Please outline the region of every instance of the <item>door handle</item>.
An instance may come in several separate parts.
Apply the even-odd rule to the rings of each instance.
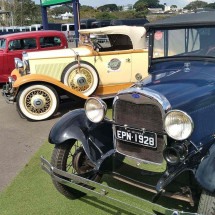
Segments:
[[[132,59],[128,58],[127,57],[126,62],[130,63],[132,61],[130,60]]]

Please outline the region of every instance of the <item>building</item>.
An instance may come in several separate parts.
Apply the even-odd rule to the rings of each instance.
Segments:
[[[127,4],[129,5],[122,6],[122,10],[124,11],[133,10],[133,4]]]
[[[162,8],[148,8],[149,12],[152,14],[163,14],[164,12]]]

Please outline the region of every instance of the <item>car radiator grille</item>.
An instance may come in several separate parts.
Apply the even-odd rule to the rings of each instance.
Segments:
[[[130,127],[137,128],[144,128],[148,131],[157,133],[157,138],[157,149],[150,148],[116,139],[116,148],[118,152],[123,154],[146,161],[155,163],[160,164],[163,162],[163,150],[165,145],[164,143],[164,139],[163,135],[159,134],[158,133],[163,133],[163,127],[162,114],[160,109],[158,105],[152,103],[150,104],[136,104],[130,101],[125,101],[120,99],[115,102],[114,107],[114,120],[117,125],[126,125]]]

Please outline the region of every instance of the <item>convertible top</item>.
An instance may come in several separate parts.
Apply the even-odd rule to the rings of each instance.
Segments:
[[[94,34],[105,35],[116,34],[120,34],[129,36],[131,40],[133,45],[133,49],[138,49],[147,48],[143,46],[147,43],[145,41],[146,35],[146,31],[145,27],[129,26],[123,25],[121,26],[110,26],[99,28],[89,29],[85,29],[79,30],[79,33],[82,34]]]
[[[181,27],[190,26],[188,27],[197,26],[206,26],[215,25],[215,11],[212,11],[208,12],[204,12],[185,14],[177,15],[166,19],[155,21],[157,22],[150,23],[146,23],[144,26],[147,28],[145,29],[162,28]]]

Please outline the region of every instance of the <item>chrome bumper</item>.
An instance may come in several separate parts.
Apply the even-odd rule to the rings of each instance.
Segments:
[[[11,103],[10,104],[14,102],[15,97],[14,94],[14,90],[13,86],[14,80],[12,77],[8,77],[9,80],[8,83],[5,84],[2,89],[2,97],[3,95],[7,103]]]
[[[175,210],[171,210],[163,207],[159,205],[122,191],[84,178],[74,174],[71,174],[53,167],[45,158],[41,156],[41,165],[42,169],[52,177],[52,179],[60,183],[77,190],[87,194],[92,195],[103,201],[107,203],[113,202],[115,206],[121,208],[126,209],[132,212],[132,214],[140,214],[148,215],[154,214],[148,211],[152,210],[159,213],[167,215],[197,215],[199,214],[179,211]],[[143,209],[131,204],[133,202],[138,205],[147,205],[149,209]],[[116,197],[116,195],[121,197],[118,200]],[[128,202],[123,201],[126,199]],[[80,183],[83,184],[81,187]],[[84,185],[88,185],[84,187]]]

